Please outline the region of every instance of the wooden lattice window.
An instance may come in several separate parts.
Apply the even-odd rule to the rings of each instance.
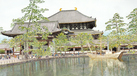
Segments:
[[[60,28],[63,28],[63,25],[60,25]]]
[[[70,30],[72,30],[72,25],[70,23]]]
[[[86,29],[88,29],[88,24],[89,26],[88,22],[86,25]]]
[[[74,24],[74,29],[76,29],[76,24]]]
[[[84,29],[85,24],[83,23],[82,25],[82,29]]]
[[[82,24],[79,24],[78,27],[78,29],[80,29],[80,25]]]
[[[64,25],[66,29],[68,26],[66,25],[68,24]]]

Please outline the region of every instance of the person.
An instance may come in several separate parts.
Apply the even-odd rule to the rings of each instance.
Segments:
[[[16,55],[13,56],[16,58]]]
[[[9,54],[9,58],[10,60],[10,56]]]
[[[73,52],[72,55],[73,57]]]
[[[7,55],[4,55],[4,58],[7,59]]]
[[[35,54],[35,58],[37,55],[38,54]]]
[[[18,58],[19,60],[19,56],[18,54]]]
[[[11,47],[10,50],[11,48],[11,53],[13,53],[13,51]]]
[[[2,59],[2,55],[1,54],[0,59]]]
[[[31,55],[31,58],[33,58],[33,55]]]
[[[2,55],[2,59],[4,60],[4,55]]]

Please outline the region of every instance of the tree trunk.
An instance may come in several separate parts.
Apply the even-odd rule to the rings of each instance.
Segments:
[[[66,49],[64,47],[65,54],[66,56]]]
[[[24,50],[27,51],[28,51],[28,45],[26,40],[24,43]],[[22,53],[24,53],[25,56],[25,59],[27,59],[27,58],[26,55],[27,57],[27,53],[26,51],[25,54],[23,50]]]
[[[87,43],[90,51],[91,51],[90,45],[88,41]]]
[[[118,46],[117,49],[118,53],[120,50],[120,46]]]
[[[26,47],[24,48],[26,52],[27,50],[28,52],[28,40],[26,40],[25,43]],[[29,29],[30,23],[32,19],[30,17],[28,27]],[[33,13],[31,10],[31,15],[32,17]],[[27,30],[27,34],[29,32],[28,28]],[[28,53],[24,53],[27,54],[28,56]],[[31,0],[30,0],[30,4],[31,2]],[[33,3],[34,3],[34,2],[33,1]]]
[[[128,47],[129,52],[130,50],[129,45]]]
[[[85,51],[83,49],[83,45],[81,45],[81,51]]]
[[[102,55],[102,38],[101,36],[100,43],[100,55]]]
[[[75,48],[73,48],[73,52],[75,55]]]
[[[82,50],[84,55],[84,53],[83,44],[82,46],[81,44],[81,52]]]

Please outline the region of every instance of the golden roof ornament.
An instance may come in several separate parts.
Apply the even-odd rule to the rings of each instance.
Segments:
[[[77,7],[75,7],[75,10],[77,10]]]
[[[58,9],[61,11],[62,11],[62,8]]]

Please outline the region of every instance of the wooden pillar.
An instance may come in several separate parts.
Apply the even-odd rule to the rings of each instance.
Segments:
[[[78,27],[79,30],[81,25],[81,24],[79,24]]]
[[[14,54],[14,46],[13,48],[13,56]]]
[[[84,29],[85,25],[85,23],[82,24],[82,29]]]
[[[75,55],[75,48],[73,48],[73,51]]]
[[[5,55],[7,51],[7,50],[5,47]]]
[[[50,41],[46,41],[48,42],[48,48],[50,44]]]
[[[20,44],[20,56],[21,54],[21,42]]]

